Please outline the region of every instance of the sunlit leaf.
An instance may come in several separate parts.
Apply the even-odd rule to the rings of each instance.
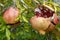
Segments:
[[[23,20],[27,23],[28,23],[28,20],[23,16],[22,15]]]
[[[7,40],[10,40],[10,35],[11,35],[9,30],[6,28],[6,34]]]
[[[0,6],[4,7],[5,6],[1,3],[0,2]]]

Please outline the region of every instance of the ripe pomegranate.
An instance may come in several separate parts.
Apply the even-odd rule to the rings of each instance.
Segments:
[[[33,28],[36,29],[39,33],[44,35],[45,33],[51,31],[55,29],[55,25],[53,25],[58,23],[58,18],[56,14],[54,14],[54,10],[53,9],[47,6],[45,6],[44,5],[39,7],[40,7],[35,9],[35,16],[32,17],[32,18],[30,19],[30,22]],[[54,17],[53,21],[51,22],[51,21],[50,21],[51,19],[49,18]],[[52,22],[54,22],[52,23]],[[55,23],[53,24],[53,23]]]
[[[45,34],[45,33],[44,29],[45,31],[48,27],[50,23],[51,22],[46,19],[42,17],[33,16],[30,20],[30,22],[33,28],[40,32],[41,33]]]
[[[8,24],[12,24],[16,23],[16,19],[19,15],[19,10],[18,9],[13,7],[9,7],[5,12],[4,11],[3,18],[7,25]]]

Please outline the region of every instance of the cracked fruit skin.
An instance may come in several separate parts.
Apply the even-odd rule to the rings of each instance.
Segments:
[[[16,23],[16,19],[19,15],[19,10],[18,9],[13,7],[10,7],[4,12],[3,17],[3,18],[6,24],[12,24]]]
[[[30,20],[30,22],[33,28],[37,30],[39,33],[43,35],[47,32],[49,32],[55,29],[55,25],[50,22],[50,18],[39,17],[35,15],[36,16],[33,16]],[[58,21],[57,19],[59,19],[55,16],[58,16],[54,14],[54,18],[53,23],[54,21],[57,25]],[[50,26],[48,29],[49,24]]]
[[[36,29],[40,34],[44,35],[46,32],[49,32],[55,29],[55,25],[53,25],[58,23],[58,18],[56,14],[54,14],[55,13],[54,10],[51,10],[51,9],[44,6],[40,6],[40,7],[35,9],[35,16],[34,16],[30,19],[30,22],[33,28]],[[53,23],[51,23],[51,19],[49,18],[54,17],[53,21],[52,21]],[[49,27],[50,24],[50,27]],[[53,24],[53,23],[55,23]]]

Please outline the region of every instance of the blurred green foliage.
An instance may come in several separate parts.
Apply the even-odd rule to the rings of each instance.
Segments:
[[[37,6],[37,3],[43,4],[45,1],[41,0],[15,0],[16,2],[15,1],[16,6],[15,7],[19,8],[20,14],[22,15],[19,16],[20,20],[20,24],[19,25],[18,24],[16,28],[12,28],[14,27],[10,25],[6,25],[2,17],[5,10],[9,8],[9,7],[14,5],[14,4],[13,0],[0,0],[0,40],[47,40],[47,39],[46,35],[42,36],[44,35],[41,35],[35,30],[31,27],[31,25],[29,21],[32,16],[34,16],[34,10]],[[55,4],[52,0],[48,0],[46,3],[47,5],[51,4],[52,2],[52,6],[54,3],[54,6],[55,6],[57,10],[56,9],[57,14],[60,10],[60,8],[58,4]],[[57,24],[57,28],[59,28],[60,27],[60,23],[58,26]],[[52,38],[55,40],[56,40],[56,38]],[[54,37],[53,34],[52,37]],[[57,40],[59,40],[58,38]],[[50,4],[48,4],[48,3],[49,3]],[[57,13],[57,11],[58,11],[58,12]],[[17,19],[18,19],[18,18],[17,17]]]

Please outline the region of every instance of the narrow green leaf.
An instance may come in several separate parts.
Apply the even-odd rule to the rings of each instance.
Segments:
[[[7,40],[10,40],[10,30],[9,32],[8,28],[6,28],[6,34]]]
[[[23,16],[22,15],[23,20],[27,23],[28,23],[28,20]]]

